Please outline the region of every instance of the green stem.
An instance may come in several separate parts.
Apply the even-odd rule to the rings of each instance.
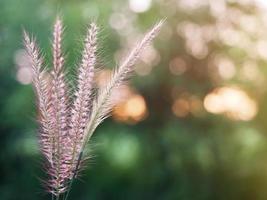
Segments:
[[[74,172],[72,177],[67,191],[66,196],[64,200],[67,200],[72,186],[73,184],[74,178],[76,177],[80,163],[82,158],[83,152],[84,151],[80,152],[77,162],[77,164],[76,164]]]

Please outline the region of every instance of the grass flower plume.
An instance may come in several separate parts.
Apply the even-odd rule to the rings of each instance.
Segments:
[[[54,26],[52,46],[53,64],[52,68],[49,70],[45,67],[41,53],[34,39],[24,32],[24,43],[31,65],[33,77],[32,81],[36,96],[38,111],[39,133],[39,141],[40,149],[46,160],[45,169],[48,175],[47,186],[49,192],[52,193],[52,197],[67,199],[73,181],[76,177],[86,156],[84,152],[87,144],[98,125],[108,116],[113,107],[116,103],[111,97],[115,89],[124,84],[133,72],[135,64],[146,46],[150,44],[161,28],[163,21],[161,21],[153,27],[119,64],[114,70],[110,78],[105,87],[99,89],[93,93],[97,58],[97,42],[98,28],[95,23],[91,23],[87,31],[84,41],[84,45],[80,63],[77,72],[77,87],[72,95],[67,83],[66,72],[64,68],[64,54],[62,50],[63,27],[61,19],[57,18]]]

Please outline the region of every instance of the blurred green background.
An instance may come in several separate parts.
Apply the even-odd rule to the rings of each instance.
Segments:
[[[152,46],[144,52],[139,63],[136,67],[136,75],[129,84],[119,91],[128,98],[114,109],[112,117],[105,121],[97,130],[90,145],[93,157],[89,162],[89,166],[82,174],[79,181],[75,182],[70,199],[81,200],[107,199],[112,200],[239,200],[267,200],[267,102],[267,4],[265,0],[68,0],[0,0],[0,200],[33,200],[50,198],[42,187],[42,181],[45,177],[42,167],[42,159],[38,150],[35,117],[35,103],[30,81],[31,74],[22,43],[22,30],[25,29],[36,36],[50,67],[51,55],[51,34],[52,26],[57,14],[62,15],[66,27],[65,31],[64,48],[67,55],[66,68],[73,74],[80,57],[81,43],[87,24],[92,20],[96,20],[101,27],[99,43],[99,67],[104,70],[98,74],[97,82],[100,86],[126,50],[133,46],[136,40],[150,27],[160,19],[167,18],[164,27]]]

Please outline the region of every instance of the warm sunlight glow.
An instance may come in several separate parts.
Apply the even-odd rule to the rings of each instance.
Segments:
[[[151,0],[129,0],[129,5],[131,10],[138,13],[146,12],[151,6]]]
[[[178,117],[185,117],[189,114],[190,108],[189,102],[185,99],[181,98],[179,98],[175,100],[173,105],[172,108],[173,113]]]
[[[252,119],[256,116],[258,110],[256,102],[252,99],[242,90],[237,88],[231,87],[221,87],[223,88],[218,88],[212,92],[207,95],[204,100],[204,106],[207,111],[211,113],[218,114],[225,114],[230,118],[236,120],[241,120],[248,121]]]
[[[267,1],[265,0],[256,0],[256,1],[259,5],[260,6],[265,7],[263,8],[267,8]]]
[[[145,101],[144,101],[143,97],[139,95],[136,95],[134,96],[128,100],[125,106],[125,111],[132,117],[138,119],[145,113],[146,109]]]
[[[130,123],[135,123],[140,121],[144,119],[147,115],[147,110],[146,103],[144,99],[141,95],[136,94],[132,94],[127,100],[119,104],[114,108],[113,115],[116,120],[125,122]]]

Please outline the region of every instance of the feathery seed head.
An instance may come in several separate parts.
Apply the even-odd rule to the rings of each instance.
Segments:
[[[62,43],[63,27],[61,19],[57,18],[54,25],[52,49],[53,53],[53,68],[49,73],[43,66],[43,59],[35,42],[24,31],[24,44],[30,60],[33,74],[33,85],[35,89],[38,104],[38,108],[40,115],[39,119],[40,125],[39,138],[40,148],[48,162],[47,171],[50,177],[48,181],[49,191],[56,196],[64,193],[71,184],[72,180],[76,177],[81,164],[84,158],[84,152],[85,146],[96,128],[109,114],[115,103],[110,99],[115,89],[124,84],[124,80],[128,78],[134,70],[134,66],[140,55],[145,47],[150,44],[161,28],[163,21],[161,21],[153,27],[135,47],[113,72],[111,77],[107,84],[104,88],[100,88],[97,96],[93,97],[92,92],[94,85],[95,68],[97,57],[97,40],[98,28],[95,23],[91,23],[88,28],[86,36],[84,40],[84,48],[82,54],[81,62],[78,69],[77,86],[71,106],[69,106],[69,89],[65,79],[65,75],[63,67],[64,63],[64,59],[62,49]],[[44,77],[46,73],[50,75],[51,80]]]
[[[97,39],[97,35],[98,29],[95,23],[91,23],[90,27],[88,29],[87,34],[85,38],[85,43],[82,57],[82,61],[79,68],[78,83],[77,90],[75,94],[75,98],[73,107],[71,109],[72,117],[71,115],[70,132],[70,137],[73,141],[72,152],[72,157],[73,169],[77,169],[81,166],[76,166],[78,161],[79,155],[81,151],[82,145],[81,145],[85,135],[84,131],[87,121],[88,123],[91,104],[91,96],[95,71],[96,58],[96,54],[97,46],[96,47]]]
[[[62,68],[63,66],[64,58],[63,58],[61,50],[62,46],[62,41],[63,27],[62,22],[60,18],[57,18],[54,26],[53,39],[53,63],[55,71],[56,72],[58,73]]]
[[[97,126],[106,118],[107,118],[111,110],[116,102],[112,101],[110,98],[115,88],[116,88],[123,84],[125,79],[129,78],[134,69],[133,67],[143,51],[147,45],[148,46],[158,33],[164,22],[165,21],[161,21],[155,25],[143,38],[132,50],[119,67],[114,70],[112,75],[106,87],[100,89],[98,96],[97,96],[92,109],[92,113],[89,122],[86,127],[85,134],[86,134],[85,139],[83,142],[83,148],[84,148]]]

